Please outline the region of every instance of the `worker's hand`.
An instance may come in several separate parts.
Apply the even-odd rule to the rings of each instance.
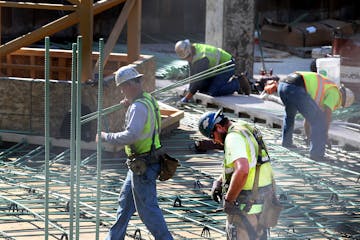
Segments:
[[[181,107],[189,102],[189,101],[186,97],[182,97],[184,98],[181,98],[181,100],[177,101],[176,105],[177,107]]]
[[[101,132],[101,136],[100,134],[102,140],[103,139],[105,138],[105,132]],[[96,138],[95,141],[98,142],[99,138],[98,134],[96,134]]]
[[[239,203],[236,201],[228,201],[225,199],[223,203],[224,211],[226,213],[230,215],[238,214],[240,212]]]
[[[220,181],[215,180],[213,183],[213,185],[211,191],[211,197],[215,202],[219,203],[221,201],[222,197],[222,182]]]
[[[122,105],[125,107],[128,107],[130,105],[130,101],[126,98],[125,98],[121,100],[120,103]]]

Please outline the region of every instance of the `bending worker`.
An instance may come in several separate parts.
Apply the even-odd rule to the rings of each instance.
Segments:
[[[224,210],[227,214],[226,231],[228,240],[248,240],[267,239],[267,229],[264,225],[260,224],[260,212],[265,211],[263,203],[265,199],[275,196],[275,191],[272,184],[273,176],[272,168],[269,159],[266,155],[265,144],[259,144],[255,137],[254,128],[246,124],[233,124],[220,110],[217,112],[208,112],[203,114],[199,121],[199,131],[206,137],[211,139],[215,142],[224,146],[224,150],[223,173],[213,184],[211,192],[212,199],[219,203],[223,197]],[[259,195],[253,200],[252,193],[256,186]],[[257,182],[255,174],[258,178]]]
[[[221,64],[228,62],[229,65],[234,63],[232,55],[222,49],[206,44],[195,43],[191,44],[187,38],[186,40],[178,41],[175,45],[175,51],[179,58],[188,61],[190,70],[190,76],[197,74]],[[190,83],[188,91],[184,97],[180,101],[184,103],[188,102],[197,91],[213,96],[218,96],[231,95],[236,91],[250,95],[250,86],[246,76],[234,76],[234,67],[228,71],[208,78]],[[225,65],[220,66],[225,68]]]
[[[118,199],[119,206],[118,206],[116,222],[111,228],[106,239],[109,240],[117,240],[124,239],[129,221],[134,212],[137,211],[142,221],[155,239],[164,240],[172,240],[173,238],[168,230],[161,210],[158,204],[156,189],[156,180],[160,172],[160,164],[158,160],[153,158],[151,153],[151,149],[159,149],[161,146],[159,134],[160,126],[160,113],[158,105],[155,99],[149,94],[143,91],[141,81],[143,74],[139,74],[136,69],[130,66],[125,66],[118,69],[115,75],[115,79],[116,85],[120,87],[121,91],[126,97],[120,102],[128,107],[125,119],[125,128],[122,132],[110,133],[101,132],[101,139],[116,144],[125,145],[125,152],[128,157],[127,164],[129,168]],[[98,141],[98,135],[95,140]]]
[[[314,72],[303,72],[297,71],[280,80],[278,88],[278,93],[285,106],[285,113],[282,132],[282,145],[289,148],[294,147],[292,140],[292,136],[294,129],[295,116],[298,110],[304,116],[305,120],[305,132],[310,141],[310,158],[316,160],[320,160],[324,158],[326,144],[328,136],[328,131],[331,121],[332,111],[340,107],[349,107],[354,101],[354,95],[351,90],[343,86],[339,87],[327,78]]]

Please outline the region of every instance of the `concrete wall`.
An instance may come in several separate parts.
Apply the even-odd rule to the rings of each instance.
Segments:
[[[255,3],[251,0],[245,0],[241,1],[235,0],[220,1],[216,0],[207,0],[206,31],[206,43],[221,47],[233,55],[236,61],[235,73],[239,74],[247,70],[248,76],[252,76],[253,72],[253,41],[255,12]]]

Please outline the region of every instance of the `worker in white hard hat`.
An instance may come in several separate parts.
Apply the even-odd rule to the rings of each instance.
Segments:
[[[188,61],[190,69],[190,76],[197,74],[224,63],[232,64],[234,63],[233,58],[229,53],[222,49],[211,45],[196,43],[191,43],[188,39],[179,41],[175,45],[175,51],[179,58]],[[187,94],[181,99],[181,102],[188,102],[197,91],[213,96],[218,96],[231,95],[236,91],[240,93],[250,94],[250,86],[247,78],[243,76],[235,76],[234,68],[232,68],[227,71],[199,81],[190,82]]]
[[[328,78],[320,74],[313,72],[305,72],[297,71],[280,80],[278,87],[278,93],[285,107],[285,113],[282,131],[282,146],[290,148],[296,147],[293,144],[292,137],[294,126],[295,116],[298,111],[304,116],[305,120],[304,122],[305,132],[310,141],[310,158],[317,160],[323,160],[325,152],[325,147],[328,137],[328,131],[330,124],[333,111],[340,107],[349,107],[355,101],[354,93],[349,89],[343,86],[339,87]]]
[[[134,67],[129,65],[120,68],[115,74],[115,83],[121,90],[125,97],[121,102],[128,107],[125,117],[125,126],[122,131],[110,133],[101,132],[101,139],[107,142],[120,145],[125,146],[125,152],[128,158],[127,163],[129,170],[126,178],[121,189],[118,201],[118,206],[116,222],[111,228],[106,238],[107,240],[124,239],[129,221],[136,210],[140,218],[154,237],[155,239],[164,240],[172,240],[173,238],[168,229],[161,210],[158,204],[156,189],[156,181],[160,172],[160,163],[154,152],[161,148],[160,138],[159,134],[161,121],[161,117],[157,101],[148,93],[143,91],[141,83],[142,75]],[[99,136],[96,136],[96,141],[99,141]]]

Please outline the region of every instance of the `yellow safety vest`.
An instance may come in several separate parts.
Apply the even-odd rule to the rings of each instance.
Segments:
[[[247,157],[249,164],[249,171],[247,179],[245,184],[242,190],[246,190],[251,191],[253,187],[255,176],[259,145],[251,132],[251,126],[249,125],[242,126],[238,127],[233,125],[229,128],[228,134],[238,134],[246,140],[246,149]],[[260,167],[258,188],[268,186],[272,184],[273,171],[270,162],[265,162]],[[226,182],[230,182],[232,176],[233,170],[233,164],[226,164],[226,160],[224,160],[224,174],[223,178]],[[254,214],[262,212],[262,204],[253,204],[248,214]],[[245,208],[246,204],[240,204],[240,208],[241,210]],[[262,157],[267,157],[266,152],[262,150]],[[243,145],[238,147],[244,147]]]
[[[148,116],[141,135],[140,139],[134,143],[130,145],[125,145],[125,153],[129,156],[137,155],[149,152],[151,150],[152,140],[154,132],[154,127],[155,129],[154,144],[156,149],[160,148],[161,146],[159,134],[159,130],[161,125],[161,117],[159,107],[156,101],[152,101],[152,96],[148,93],[144,92],[143,97],[134,101],[144,103],[148,110]]]
[[[200,59],[207,57],[209,60],[209,68],[213,67],[231,60],[232,58],[231,54],[230,54],[223,50],[219,48],[210,45],[204,44],[195,43],[191,45],[195,46],[196,52],[196,53],[192,60],[192,63],[194,63]]]
[[[336,88],[338,91],[338,88],[336,84],[327,78],[321,75],[314,72],[305,72],[299,71],[295,73],[297,73],[301,75],[303,77],[306,90],[319,106],[322,106],[327,91],[331,88]],[[341,94],[339,94],[340,98],[336,107],[334,108],[341,106]]]

